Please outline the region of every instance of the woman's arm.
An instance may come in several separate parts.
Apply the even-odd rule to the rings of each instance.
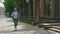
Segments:
[[[18,18],[22,17],[21,16],[18,12]]]
[[[11,14],[11,17],[13,17],[13,11]]]

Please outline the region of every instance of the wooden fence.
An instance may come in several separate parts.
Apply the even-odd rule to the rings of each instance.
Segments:
[[[21,13],[23,17],[24,18],[29,20],[32,21],[32,24],[38,26],[39,27],[43,27],[48,30],[52,30],[49,28],[54,28],[60,30],[60,28],[56,28],[52,26],[60,26],[59,22],[60,24],[60,0],[24,0],[24,2],[23,6],[24,4],[23,11],[21,11]],[[42,23],[59,23],[57,24],[44,25]],[[54,30],[52,31],[59,32],[60,34],[60,31]]]
[[[24,0],[24,2],[23,6],[24,4],[23,11],[21,11],[22,15],[28,17],[38,17],[36,16],[45,17],[60,17],[60,0],[28,0],[30,1]],[[26,1],[27,1],[27,2],[26,3]]]

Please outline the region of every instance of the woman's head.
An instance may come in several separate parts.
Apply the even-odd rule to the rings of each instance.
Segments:
[[[14,8],[14,11],[17,11],[17,8]]]

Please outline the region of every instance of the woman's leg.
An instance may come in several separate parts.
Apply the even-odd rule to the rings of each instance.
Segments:
[[[16,20],[14,18],[13,20],[14,24],[14,28],[16,28],[15,24]]]
[[[18,19],[13,20],[16,21],[14,23],[14,27],[17,28],[18,23]]]

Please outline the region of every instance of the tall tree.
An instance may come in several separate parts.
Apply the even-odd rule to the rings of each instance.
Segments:
[[[50,0],[46,0],[46,15],[49,16],[50,16]]]
[[[6,15],[8,11],[9,12],[9,16],[10,15],[14,8],[15,7],[17,7],[20,11],[20,7],[22,7],[22,4],[23,0],[4,0],[5,12]]]
[[[13,0],[4,0],[5,12],[6,15],[8,11],[9,12],[9,16],[13,10],[14,6]]]

